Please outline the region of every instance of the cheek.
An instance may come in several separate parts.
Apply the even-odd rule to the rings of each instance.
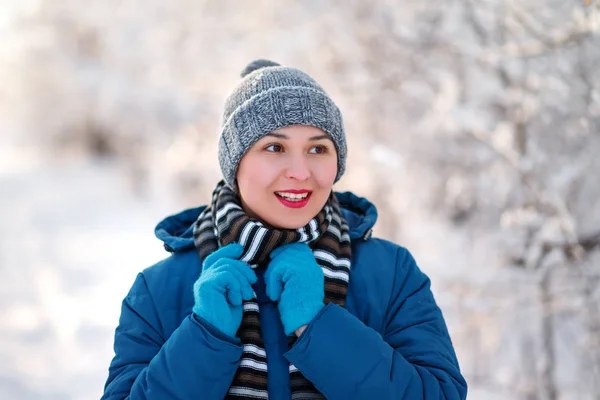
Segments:
[[[263,189],[271,184],[276,173],[275,168],[269,163],[259,158],[249,158],[243,159],[239,166],[237,176],[239,189],[244,188],[246,192],[255,192],[259,189]]]
[[[314,174],[315,180],[318,182],[319,186],[327,188],[333,186],[337,173],[337,159],[327,162],[315,169]]]

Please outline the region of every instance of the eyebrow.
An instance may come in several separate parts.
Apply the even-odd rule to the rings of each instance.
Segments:
[[[289,136],[285,134],[273,132],[268,133],[264,136],[268,136],[275,137],[281,139],[285,139],[285,140],[289,139]],[[310,141],[316,141],[324,139],[332,140],[330,136],[326,134],[322,134],[324,135],[313,136],[308,139]]]

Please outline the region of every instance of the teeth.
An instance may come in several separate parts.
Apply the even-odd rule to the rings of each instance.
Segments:
[[[303,200],[303,199],[307,198],[309,193],[298,194],[294,194],[285,192],[276,192],[276,194],[288,200],[295,201]]]

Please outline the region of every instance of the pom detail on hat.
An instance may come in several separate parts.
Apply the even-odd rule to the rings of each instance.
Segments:
[[[281,65],[277,63],[269,60],[263,59],[257,59],[248,64],[240,74],[242,78],[256,70],[267,67],[277,66]]]

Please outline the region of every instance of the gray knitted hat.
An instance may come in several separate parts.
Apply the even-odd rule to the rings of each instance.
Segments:
[[[238,166],[241,159],[254,143],[267,134],[277,129],[292,125],[309,125],[319,128],[331,136],[337,150],[338,164],[336,183],[344,173],[347,150],[342,116],[338,108],[321,87],[307,74],[295,68],[285,67],[268,60],[256,60],[249,64],[241,73],[242,79],[226,100],[218,149],[220,166],[225,180],[230,187],[237,190],[235,182]]]

